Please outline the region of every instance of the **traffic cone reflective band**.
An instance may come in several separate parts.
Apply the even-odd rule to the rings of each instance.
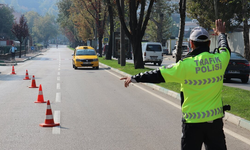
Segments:
[[[14,64],[12,67],[12,73],[10,74],[15,75],[16,73],[15,74]]]
[[[28,73],[28,70],[26,70],[26,74],[24,79],[22,80],[30,80]]]
[[[34,102],[37,103],[46,103],[46,101],[44,101],[44,99],[42,89],[42,87],[40,83],[39,90],[37,101]]]
[[[50,107],[50,102],[48,99],[47,104],[46,116],[45,123],[38,124],[42,127],[51,127],[58,126],[61,124],[59,123],[54,123],[52,112],[51,105]]]
[[[31,86],[28,88],[39,88],[36,86],[35,77],[35,76],[33,74]]]

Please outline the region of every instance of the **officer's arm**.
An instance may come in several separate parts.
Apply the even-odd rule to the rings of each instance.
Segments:
[[[221,33],[218,37],[218,48],[220,51],[224,51],[228,50],[231,56],[231,51],[228,45],[227,38],[226,34],[225,33]]]
[[[135,83],[136,82],[143,82],[154,83],[158,83],[165,82],[165,81],[159,69],[158,67],[158,69],[149,71],[142,73],[140,73],[131,77],[131,81]]]

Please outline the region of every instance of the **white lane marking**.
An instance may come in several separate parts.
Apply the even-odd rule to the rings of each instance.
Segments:
[[[60,75],[60,72],[58,72],[58,75]]]
[[[60,70],[60,68],[57,69]]]
[[[60,112],[61,111],[57,110],[55,111],[54,112],[54,122],[56,123],[60,123]],[[57,127],[53,127],[52,130],[52,134],[60,134],[60,126],[55,126]]]
[[[224,128],[224,131],[228,134],[234,137],[238,137],[236,138],[244,142],[249,145],[250,145],[250,140],[245,137],[238,134],[226,128]]]
[[[60,77],[57,77],[57,81],[60,81]]]
[[[224,127],[223,130],[224,128],[224,132],[243,142],[249,145],[250,145],[250,140],[245,137],[242,136]],[[139,87],[139,86],[132,83],[133,85],[145,91],[146,92],[151,94],[164,101],[175,107],[179,109],[181,109],[180,105],[178,105],[174,103],[167,99],[157,95],[141,87]],[[121,76],[119,76],[107,70],[104,70],[115,76],[119,78],[121,78]]]
[[[56,94],[56,100],[54,101],[58,102],[61,102],[61,93],[59,92],[57,93]]]
[[[137,85],[133,84],[135,86],[141,89],[142,90],[143,90],[148,93],[166,102],[179,109],[181,109],[181,106],[176,104],[172,102],[167,99],[155,94],[154,93],[147,90]]]
[[[57,83],[57,89],[60,89],[60,83]]]

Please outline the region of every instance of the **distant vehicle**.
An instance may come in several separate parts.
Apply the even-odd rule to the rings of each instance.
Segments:
[[[169,53],[168,49],[166,48],[163,49],[163,54],[168,55]]]
[[[188,45],[187,44],[183,44],[182,47],[182,57],[185,56],[191,51]],[[177,46],[176,44],[172,52],[172,57],[175,58],[177,53]]]
[[[99,62],[98,57],[96,53],[94,48],[89,46],[79,46],[77,47],[76,47],[73,54],[71,55],[73,56],[72,60],[73,68],[76,69],[80,67],[92,67],[96,69],[99,69]]]
[[[225,81],[230,81],[232,77],[233,78],[237,78],[241,79],[242,83],[247,83],[249,79],[250,64],[249,63],[247,59],[246,59],[240,54],[236,52],[231,52],[231,57],[229,63],[225,72],[224,77],[227,80]]]
[[[155,42],[142,42],[142,50],[143,62],[145,63],[149,62],[154,63],[155,66],[156,64],[156,63],[160,66],[163,60],[163,52],[161,43]]]

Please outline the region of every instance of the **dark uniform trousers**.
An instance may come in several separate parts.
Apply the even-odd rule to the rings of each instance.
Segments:
[[[182,131],[183,135],[181,141],[182,150],[201,150],[202,146],[203,142],[204,143],[206,150],[227,150],[224,132],[223,131],[223,122],[222,118],[214,120],[211,124],[211,122],[199,123],[187,123],[183,122],[182,127]]]
[[[14,61],[15,58],[15,51],[14,53],[12,52],[11,51],[11,56]]]

